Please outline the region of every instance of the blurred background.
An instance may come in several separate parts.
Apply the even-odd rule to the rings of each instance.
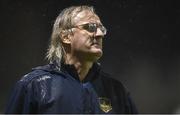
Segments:
[[[45,57],[48,46],[54,20],[61,10],[69,6],[85,4],[94,6],[98,15],[100,16],[103,23],[108,30],[108,33],[104,40],[104,54],[100,61],[105,71],[111,73],[113,78],[121,81],[131,93],[131,95],[135,102],[140,113],[180,113],[180,48],[179,44],[180,32],[180,4],[175,0],[129,0],[38,0],[34,1],[16,0],[0,0],[0,50],[1,54],[0,59],[0,77],[1,75],[0,84],[0,113],[3,113],[11,91],[17,80],[19,80],[22,76],[30,71],[32,67],[46,64],[47,62],[44,57]]]

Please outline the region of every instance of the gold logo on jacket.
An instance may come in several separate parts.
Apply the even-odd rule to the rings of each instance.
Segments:
[[[107,113],[111,110],[112,110],[112,107],[110,99],[109,99],[105,97],[100,97],[98,98],[99,100],[100,109],[104,112]]]

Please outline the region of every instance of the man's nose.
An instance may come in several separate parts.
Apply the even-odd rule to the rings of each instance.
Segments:
[[[100,28],[97,28],[96,34],[94,35],[99,36],[104,36],[104,34]]]

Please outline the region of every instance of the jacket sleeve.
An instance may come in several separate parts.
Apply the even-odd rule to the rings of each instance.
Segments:
[[[27,82],[25,82],[21,80],[17,82],[11,95],[6,108],[5,113],[9,113],[7,114],[11,113],[15,114],[20,113],[32,113],[33,108],[32,104],[33,106],[33,101],[32,97],[34,96],[30,96],[33,94],[32,89],[33,88],[27,88],[26,85],[28,84],[24,84]]]

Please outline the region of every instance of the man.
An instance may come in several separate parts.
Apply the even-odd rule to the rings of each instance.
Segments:
[[[31,72],[24,76],[21,80],[17,82],[15,89],[7,107],[6,113],[137,113],[136,109],[128,93],[125,89],[121,83],[113,79],[101,69],[100,65],[97,62],[103,53],[102,48],[102,41],[105,34],[106,36],[106,30],[96,13],[94,11],[93,7],[85,6],[73,6],[63,10],[59,15],[56,20],[54,24],[51,40],[50,46],[48,50],[47,57],[51,64],[46,65],[35,68]]]

